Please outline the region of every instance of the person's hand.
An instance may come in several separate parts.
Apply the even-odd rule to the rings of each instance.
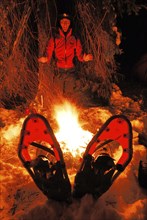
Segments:
[[[48,58],[46,57],[42,57],[38,58],[38,61],[42,63],[47,63],[48,62]]]
[[[83,59],[85,62],[90,61],[94,60],[93,59],[93,55],[91,54],[85,54],[84,52]]]

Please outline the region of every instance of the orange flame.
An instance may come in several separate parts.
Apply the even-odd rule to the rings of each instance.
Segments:
[[[81,125],[79,121],[79,117],[78,112],[75,106],[71,105],[69,102],[65,102],[61,107],[61,105],[55,107],[55,114],[57,122],[59,126],[59,130],[56,134],[57,140],[58,140],[63,151],[64,152],[70,152],[74,158],[75,157],[80,155],[84,152],[87,145],[91,139],[93,135],[93,134],[88,131],[84,130]]]

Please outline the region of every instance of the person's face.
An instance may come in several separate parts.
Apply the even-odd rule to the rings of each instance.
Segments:
[[[60,20],[60,24],[63,31],[66,32],[68,31],[70,24],[71,23],[69,19],[65,18],[64,18]]]

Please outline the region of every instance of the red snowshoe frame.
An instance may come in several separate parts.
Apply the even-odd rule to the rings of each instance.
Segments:
[[[47,120],[42,115],[38,114],[32,114],[26,118],[23,124],[20,141],[18,149],[18,154],[20,159],[27,170],[40,190],[42,190],[45,195],[49,198],[52,198],[60,201],[69,199],[71,195],[71,187],[69,179],[67,173],[64,161],[63,156],[59,143],[58,143],[54,134]],[[29,145],[39,148],[49,153],[55,157],[56,161],[55,165],[47,164],[47,159],[43,155],[35,159],[39,163],[34,167],[31,166],[32,160],[29,154],[28,149]],[[51,149],[36,142],[43,141],[50,144]],[[44,172],[49,173],[50,178],[46,178]],[[43,169],[39,171],[39,165]]]
[[[123,115],[116,115],[109,118],[101,128],[92,139],[88,145],[85,152],[81,166],[75,178],[74,189],[73,193],[74,197],[81,197],[87,193],[93,194],[93,196],[97,198],[107,191],[114,181],[120,174],[124,170],[131,160],[133,152],[132,145],[132,127],[130,121]],[[116,141],[122,146],[123,152],[117,164],[115,164],[112,158],[108,155],[101,155],[96,158],[93,157],[96,151],[112,141]]]

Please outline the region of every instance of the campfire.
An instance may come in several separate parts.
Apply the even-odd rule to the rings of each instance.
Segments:
[[[59,143],[60,143],[61,149],[62,149],[64,153],[71,153],[71,154],[74,158],[78,156],[82,156],[88,143],[91,139],[93,135],[92,133],[87,130],[82,129],[82,125],[79,121],[79,115],[78,111],[75,106],[71,105],[69,102],[65,102],[64,105],[60,106],[55,106],[55,115],[59,128],[59,129],[55,134]]]
[[[76,107],[70,103],[69,102],[65,102],[64,104],[59,106],[59,105],[55,106],[55,117],[57,121],[58,127],[58,129],[55,135],[58,141],[63,152],[64,159],[66,164],[69,177],[71,184],[74,182],[74,178],[76,173],[79,168],[79,165],[81,161],[83,154],[85,151],[87,145],[91,139],[93,135],[91,132],[82,128],[82,122],[80,122],[79,117],[79,113]]]

